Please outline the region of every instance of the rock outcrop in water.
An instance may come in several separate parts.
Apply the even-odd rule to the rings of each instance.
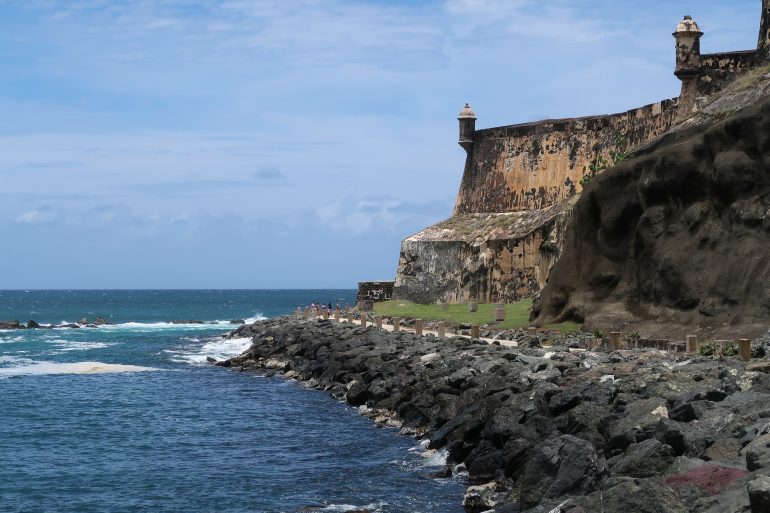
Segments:
[[[698,325],[735,334],[741,328],[743,337],[764,330],[770,311],[770,171],[770,100],[764,100],[718,121],[673,132],[596,178],[575,206],[563,254],[554,267],[536,310],[540,324],[572,319],[587,322],[589,326],[621,328],[625,325],[654,321],[660,329],[671,331],[671,325]],[[648,331],[655,331],[656,325],[650,325]]]
[[[440,339],[321,321],[301,321],[283,318],[240,327],[231,336],[254,338],[252,347],[242,355],[218,365],[239,369],[278,372],[329,392],[379,422],[401,428],[406,433],[429,438],[430,449],[447,449],[449,465],[467,469],[469,486],[464,507],[470,513],[492,510],[501,513],[586,513],[590,512],[661,513],[761,512],[768,498],[770,465],[770,361],[762,360],[747,364],[738,360],[697,357],[686,359],[655,351],[621,351],[609,353],[567,349],[580,339],[555,340],[549,349],[500,347],[465,338]]]

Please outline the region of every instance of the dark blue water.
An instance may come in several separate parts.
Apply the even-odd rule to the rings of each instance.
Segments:
[[[247,340],[224,341],[220,335],[233,327],[227,324],[171,325],[165,321],[180,319],[223,321],[284,314],[311,302],[354,303],[354,291],[0,291],[0,319],[34,319],[42,323],[71,322],[100,315],[116,325],[104,328],[0,331],[0,512],[54,511],[59,512],[153,511],[162,512],[258,512],[347,511],[361,507],[380,512],[461,512],[462,479],[432,479],[435,468],[415,450],[417,442],[389,429],[377,428],[351,408],[294,382],[206,366],[205,356],[224,357],[240,352],[250,344]]]

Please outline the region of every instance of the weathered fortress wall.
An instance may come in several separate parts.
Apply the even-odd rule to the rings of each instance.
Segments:
[[[473,146],[467,158],[465,170],[455,208],[455,214],[486,212],[506,212],[546,208],[574,195],[582,189],[580,182],[584,175],[591,175],[590,165],[597,163],[599,155],[610,160],[610,152],[635,148],[666,131],[671,125],[677,114],[677,100],[668,100],[619,114],[572,119],[554,120],[480,130],[475,133]]]
[[[402,244],[393,298],[411,300],[423,303],[465,301],[472,297],[484,301],[511,301],[538,295],[545,284],[551,268],[562,252],[564,232],[574,204],[582,189],[581,179],[604,167],[602,159],[612,163],[612,153],[633,151],[649,143],[689,116],[741,75],[760,65],[767,65],[770,49],[770,0],[762,0],[762,17],[758,47],[754,50],[701,55],[700,39],[703,34],[691,17],[685,16],[673,34],[676,40],[675,76],[682,81],[681,96],[618,114],[539,122],[475,130],[476,116],[467,104],[459,116],[460,132],[459,144],[467,151],[464,173],[452,218],[407,238]]]
[[[697,93],[701,98],[710,96],[722,90],[738,76],[754,68],[759,64],[757,50],[748,51],[741,51],[709,54],[701,55],[701,67],[698,79]]]
[[[396,284],[397,297],[421,303],[467,301],[472,298],[479,298],[482,302],[511,301],[531,295],[532,290],[538,290],[559,255],[559,242],[566,230],[572,207],[571,201],[545,209],[506,213],[478,213],[457,215],[408,238],[403,242]]]

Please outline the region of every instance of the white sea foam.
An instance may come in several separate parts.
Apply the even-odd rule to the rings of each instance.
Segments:
[[[79,351],[107,348],[115,344],[112,343],[101,342],[93,341],[74,341],[62,339],[54,339],[49,342],[56,347],[58,352]]]
[[[380,511],[383,505],[387,503],[382,502],[377,504],[370,504],[362,506],[359,506],[347,504],[332,504],[318,510],[319,511],[329,512],[338,513],[336,512],[343,513],[353,511],[359,511],[363,510],[368,511]]]
[[[230,320],[213,320],[200,323],[183,323],[161,322],[132,322],[113,324],[99,325],[97,329],[115,330],[151,331],[164,329],[187,330],[196,330],[214,327],[225,329],[233,329],[239,325],[230,322]],[[63,325],[75,325],[81,328],[85,328],[86,326],[73,321],[62,320],[60,323],[48,324],[41,323],[41,328],[52,328],[55,330],[62,330],[79,329],[68,327]],[[246,324],[250,324],[267,318],[256,312],[255,316],[244,319]],[[4,343],[1,338],[0,343]]]
[[[9,337],[0,337],[0,344],[7,344],[19,342],[22,342],[26,339],[22,336],[13,336]]]
[[[448,457],[448,451],[445,449],[441,449],[439,450],[427,450],[421,454],[422,458],[422,466],[427,467],[443,467],[447,465]]]
[[[174,329],[178,330],[183,329],[202,329],[214,327],[214,326],[222,328],[227,327],[232,327],[229,321],[222,321],[219,320],[201,323],[182,323],[160,322],[150,323],[132,322],[110,325],[99,326],[99,329],[114,330],[155,331],[153,330]]]
[[[167,351],[176,355],[171,359],[178,362],[184,362],[198,364],[205,363],[209,357],[218,360],[224,360],[239,355],[245,351],[250,347],[252,342],[251,338],[237,338],[227,339],[219,337],[209,339],[201,346],[187,350]]]
[[[260,313],[256,313],[254,317],[252,317],[245,319],[245,323],[248,324],[252,324],[259,321],[268,319],[267,318],[267,317],[262,316]]]
[[[14,366],[0,368],[0,377],[5,377],[35,375],[74,374],[97,374],[153,371],[160,370],[155,368],[130,365],[116,364],[112,364],[100,362],[74,362],[68,363],[44,361],[36,361],[24,358],[4,357],[0,359],[0,363],[14,363]]]

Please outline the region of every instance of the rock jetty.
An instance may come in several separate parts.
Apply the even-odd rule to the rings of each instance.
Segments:
[[[450,339],[384,331],[328,321],[279,318],[241,326],[228,337],[251,337],[254,343],[246,353],[216,365],[237,369],[277,373],[302,381],[356,407],[377,422],[400,428],[406,434],[429,439],[429,450],[447,450],[449,470],[467,471],[468,487],[463,506],[470,513],[494,510],[500,513],[685,512],[766,512],[770,491],[770,361],[675,355],[652,349],[605,352],[572,348],[581,339],[557,338],[538,348],[544,337],[523,337],[519,347],[505,347],[463,337]]]

